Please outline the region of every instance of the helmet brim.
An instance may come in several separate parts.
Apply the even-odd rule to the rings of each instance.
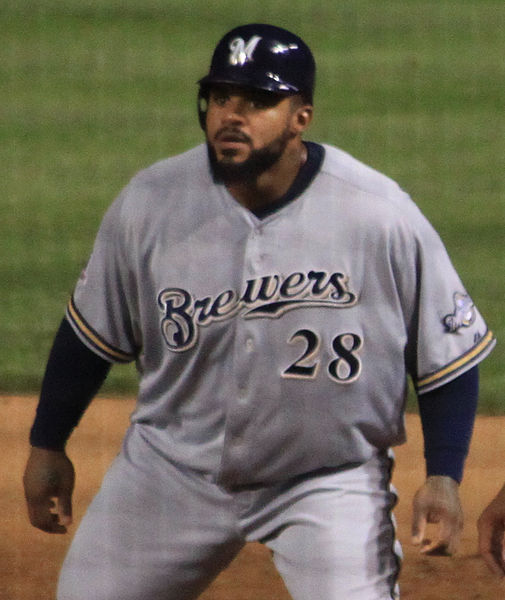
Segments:
[[[202,78],[197,82],[203,90],[213,85],[225,84],[240,87],[247,89],[257,89],[273,93],[278,95],[289,96],[299,94],[300,90],[294,86],[281,81],[279,77],[273,74],[268,74],[262,79],[253,79],[249,76],[244,78],[236,77],[222,77],[209,75]]]

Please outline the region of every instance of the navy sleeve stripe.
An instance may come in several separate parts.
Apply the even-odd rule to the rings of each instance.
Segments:
[[[422,394],[441,386],[454,379],[485,358],[495,346],[496,341],[492,332],[488,331],[484,337],[470,350],[466,353],[440,370],[427,375],[421,378],[417,381],[415,386],[418,394]]]
[[[127,363],[135,359],[135,355],[124,351],[109,344],[88,324],[78,310],[72,297],[68,304],[66,314],[68,320],[81,334],[92,348],[101,356],[110,362]]]

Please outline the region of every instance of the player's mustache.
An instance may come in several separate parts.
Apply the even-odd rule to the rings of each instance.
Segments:
[[[241,131],[235,128],[224,127],[217,131],[215,136],[215,140],[219,141],[225,139],[228,141],[248,143],[251,143],[251,139],[248,135]]]

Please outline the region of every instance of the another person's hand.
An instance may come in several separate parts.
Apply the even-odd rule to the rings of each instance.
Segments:
[[[30,455],[28,459],[23,478],[24,490],[31,524],[45,532],[54,533],[66,533],[68,527],[72,522],[72,495],[75,478],[74,468],[71,461],[64,452],[41,449],[32,447]]]
[[[505,577],[505,484],[495,497],[484,510],[479,518],[477,523],[479,538],[479,550],[484,560],[492,572],[501,577]]]
[[[459,545],[463,524],[463,513],[460,500],[458,483],[450,477],[444,476],[430,476],[416,493],[413,502],[412,539],[413,545],[421,545],[421,553],[435,555],[451,555],[455,553]],[[428,524],[436,524],[438,528],[436,537],[432,540],[426,539],[426,529]]]

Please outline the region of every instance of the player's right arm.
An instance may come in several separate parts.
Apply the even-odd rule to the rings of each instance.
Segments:
[[[32,525],[48,533],[67,533],[67,527],[72,524],[72,495],[75,477],[72,463],[64,451],[54,451],[36,447],[32,447],[30,452],[23,479],[29,517]]]
[[[23,480],[25,495],[30,521],[35,527],[50,533],[65,533],[72,520],[72,495],[74,484],[74,468],[65,451],[67,441],[92,399],[99,389],[108,374],[111,364],[100,357],[86,347],[77,336],[66,319],[64,318],[56,335],[49,357],[43,381],[35,418],[30,434],[31,451],[26,465]]]

